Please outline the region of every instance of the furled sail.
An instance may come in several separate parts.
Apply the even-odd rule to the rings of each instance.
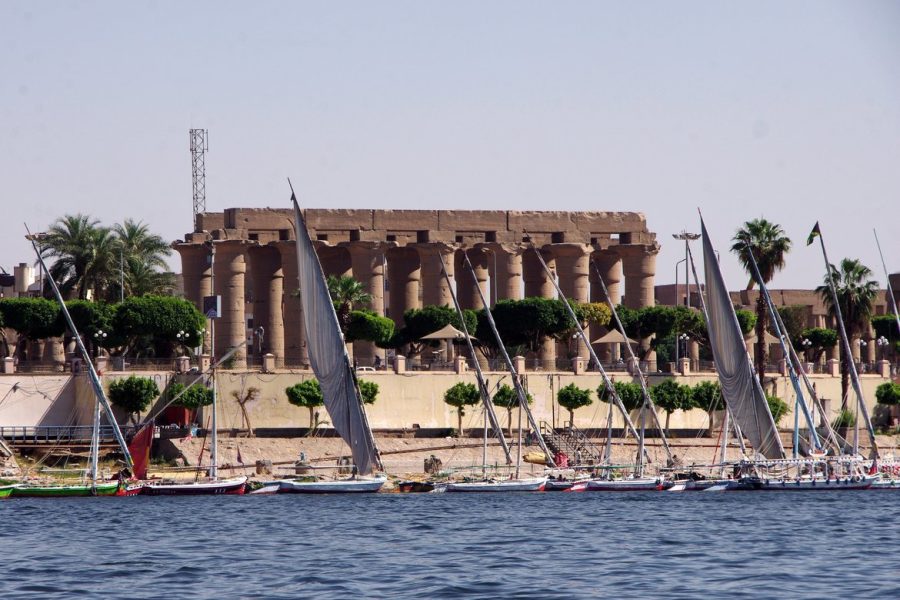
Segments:
[[[333,303],[328,290],[324,273],[309,236],[305,221],[298,207],[296,196],[292,193],[294,211],[300,296],[303,310],[303,320],[307,335],[308,352],[311,365],[321,387],[325,405],[333,427],[350,448],[355,466],[360,474],[365,475],[381,466],[372,433],[359,395],[355,375],[349,360]]]
[[[740,428],[758,452],[767,458],[780,459],[786,456],[766,399],[757,379],[748,354],[734,308],[729,295],[704,223],[701,219],[708,316],[708,332],[716,368],[723,396]]]

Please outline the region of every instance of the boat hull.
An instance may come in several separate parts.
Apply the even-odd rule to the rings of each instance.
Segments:
[[[446,492],[467,493],[513,492],[536,492],[543,491],[547,482],[547,478],[536,478],[534,479],[499,481],[454,482],[447,484]]]
[[[837,480],[833,479],[827,480],[818,478],[814,479],[807,478],[797,479],[771,479],[751,477],[741,479],[735,489],[747,491],[817,491],[821,492],[870,489],[876,480],[877,476],[856,476]]]
[[[386,481],[386,477],[381,476],[373,478],[327,481],[307,481],[285,480],[280,481],[279,493],[329,494],[334,493],[374,493],[379,491]]]
[[[605,480],[591,480],[587,482],[587,491],[625,492],[636,491],[660,491],[666,488],[666,481],[656,478],[635,478],[633,479]]]
[[[64,485],[30,486],[26,485],[14,487],[12,491],[12,497],[37,498],[76,497],[109,496],[116,496],[119,488],[119,482],[113,482],[111,483],[105,482],[96,486],[88,485]]]
[[[142,488],[141,493],[146,495],[157,496],[224,495],[241,495],[245,492],[247,477],[242,477],[205,482],[178,484],[180,483],[147,483]]]
[[[0,487],[0,499],[6,498],[10,496],[14,490],[16,488],[13,486],[3,486],[5,487]]]

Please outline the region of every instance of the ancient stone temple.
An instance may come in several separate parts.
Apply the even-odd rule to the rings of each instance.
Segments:
[[[607,284],[611,301],[635,308],[653,304],[658,243],[641,213],[619,212],[306,209],[305,214],[312,239],[316,240],[322,265],[327,275],[353,275],[372,296],[371,309],[394,320],[401,327],[404,311],[426,305],[452,305],[450,291],[441,273],[441,256],[454,283],[463,308],[482,308],[476,285],[490,302],[534,296],[557,297],[552,280],[546,275],[535,254],[539,250],[567,296],[579,302],[606,301],[590,262],[594,261]],[[185,295],[199,306],[203,297],[214,293],[222,296],[222,313],[214,328],[217,354],[244,341],[249,329],[263,328],[262,342],[237,352],[234,367],[246,366],[247,354],[274,353],[277,367],[301,367],[307,364],[300,303],[293,293],[298,287],[292,212],[288,210],[232,208],[222,213],[198,214],[196,230],[173,246],[181,255]],[[372,365],[377,355],[384,359],[384,351],[367,342],[355,342],[353,352],[359,365]],[[557,344],[548,342],[536,358],[545,369],[556,366]],[[472,261],[474,274],[463,268],[463,253]],[[585,348],[576,348],[580,356],[587,357]]]

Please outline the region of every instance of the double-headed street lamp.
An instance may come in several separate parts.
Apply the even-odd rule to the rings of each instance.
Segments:
[[[881,360],[884,361],[884,356],[886,349],[890,342],[885,336],[880,336],[876,341],[876,343],[881,352]]]

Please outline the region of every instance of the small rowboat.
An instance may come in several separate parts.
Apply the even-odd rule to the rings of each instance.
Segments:
[[[341,480],[279,480],[279,493],[298,493],[317,494],[340,493],[377,493],[388,479],[385,475],[379,475],[371,478],[361,478]]]
[[[613,479],[609,480],[601,479],[594,479],[587,482],[587,491],[661,491],[667,487],[665,480],[658,478],[645,478],[635,478]]]
[[[496,492],[536,492],[543,491],[547,481],[546,477],[539,478],[512,480],[488,481],[452,482],[447,484],[446,492],[473,492],[477,493]]]
[[[73,497],[116,496],[120,485],[118,481],[98,483],[96,486],[89,484],[61,485],[25,485],[13,486],[12,495],[15,499],[19,497],[36,498]]]

